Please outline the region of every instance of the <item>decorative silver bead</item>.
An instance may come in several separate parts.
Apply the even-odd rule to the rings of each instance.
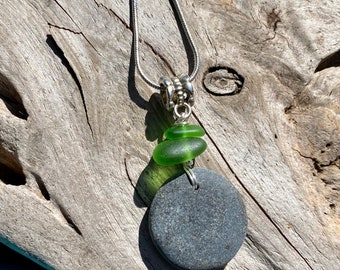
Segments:
[[[177,77],[171,78],[165,76],[161,77],[159,82],[161,90],[161,94],[164,106],[170,111],[174,109],[175,105],[182,106],[188,106],[186,105],[193,106],[194,104],[194,90],[188,75],[182,75]]]

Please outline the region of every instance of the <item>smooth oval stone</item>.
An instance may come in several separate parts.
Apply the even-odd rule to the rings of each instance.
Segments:
[[[205,135],[205,132],[203,128],[197,125],[193,125],[185,124],[183,125],[178,125],[171,127],[165,131],[165,134],[164,134],[167,139],[174,139],[188,137],[201,137]]]
[[[192,160],[199,155],[204,152],[207,147],[206,143],[203,139],[194,137],[192,138],[184,138],[172,140],[167,140],[162,142],[155,147],[153,154],[153,158],[156,163],[160,165],[172,165],[184,163]]]
[[[166,259],[179,268],[200,270],[207,269],[223,269],[226,265],[235,255],[241,246],[246,235],[247,227],[247,219],[245,207],[237,191],[228,180],[212,171],[200,168],[192,169],[200,186],[196,191],[190,184],[187,175],[184,174],[169,182],[159,189],[154,198],[149,210],[149,228],[151,237],[155,245],[160,252]]]

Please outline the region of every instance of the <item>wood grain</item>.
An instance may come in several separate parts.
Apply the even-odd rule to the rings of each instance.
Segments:
[[[130,23],[130,1],[88,0],[12,1],[4,0],[0,12],[0,241],[17,249],[32,259],[54,269],[172,269],[155,250],[148,235],[145,200],[151,195],[141,181],[156,180],[173,170],[158,173],[151,159],[152,152],[163,132],[171,123],[171,116],[162,110],[159,96],[135,74]],[[299,1],[190,1],[180,1],[200,54],[201,65],[195,84],[197,96],[192,121],[201,124],[206,131],[207,151],[197,159],[197,166],[215,170],[228,178],[240,192],[247,208],[249,228],[245,244],[225,269],[338,269],[340,262],[340,198],[339,193],[340,173],[339,66],[340,8],[336,1],[319,2]],[[159,76],[189,72],[187,55],[169,3],[163,0],[153,2],[141,0],[139,14],[141,33],[141,64],[148,76],[157,81]],[[136,191],[136,187],[144,196],[144,203]]]

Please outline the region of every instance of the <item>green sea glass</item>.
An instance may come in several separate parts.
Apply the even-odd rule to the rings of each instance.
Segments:
[[[191,137],[187,138],[183,138],[164,141],[157,145],[153,153],[153,158],[156,163],[160,165],[168,165],[166,166],[184,163],[194,159],[196,157],[203,153],[207,147],[206,143],[203,139],[195,137]]]
[[[185,124],[181,125],[178,125],[171,127],[165,131],[165,137],[168,139],[175,139],[189,137],[201,137],[205,135],[205,132],[203,128],[197,125],[194,125]]]

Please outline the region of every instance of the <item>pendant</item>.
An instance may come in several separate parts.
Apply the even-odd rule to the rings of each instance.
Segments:
[[[153,153],[153,159],[158,165],[169,166],[183,163],[185,173],[172,180],[170,180],[157,191],[149,209],[149,229],[151,237],[155,246],[166,259],[175,266],[182,269],[208,270],[224,268],[235,255],[243,243],[247,229],[247,219],[245,207],[237,191],[229,181],[222,176],[212,171],[201,168],[193,168],[193,162],[196,157],[205,151],[207,144],[202,138],[205,134],[204,128],[196,125],[191,125],[186,122],[191,113],[191,107],[194,103],[194,91],[187,75],[170,79],[162,76],[160,84],[163,101],[166,109],[173,110],[174,117],[176,122],[174,126],[166,130],[164,134],[165,140],[158,144]]]
[[[222,176],[212,171],[201,168],[196,168],[191,171],[194,174],[199,185],[195,190],[188,180],[188,176],[184,174],[161,187],[154,198],[149,210],[149,228],[152,240],[157,248],[164,257],[174,265],[183,269],[219,269],[224,268],[229,261],[233,258],[243,243],[247,229],[247,219],[245,207],[237,191],[229,181]]]

